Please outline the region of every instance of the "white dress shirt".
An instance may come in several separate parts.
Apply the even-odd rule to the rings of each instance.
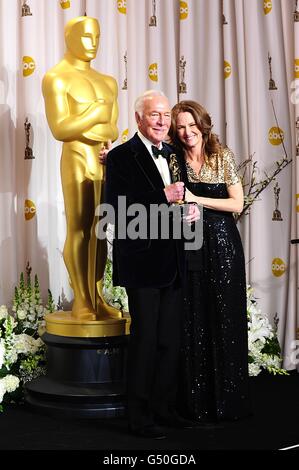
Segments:
[[[141,140],[146,147],[150,154],[160,174],[165,186],[171,184],[171,179],[170,172],[166,158],[161,156],[160,154],[158,158],[157,158],[153,156],[152,150],[151,148],[154,144],[145,137],[143,135],[140,131],[137,131],[138,135]],[[162,142],[158,148],[161,149],[162,147]]]

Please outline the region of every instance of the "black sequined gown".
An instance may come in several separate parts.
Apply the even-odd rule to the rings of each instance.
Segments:
[[[183,413],[190,418],[202,421],[232,420],[247,416],[250,412],[250,405],[248,385],[248,351],[246,305],[246,284],[243,248],[238,230],[232,214],[228,212],[217,211],[204,208],[203,221],[203,244],[200,250],[187,252],[187,276],[185,290],[185,305],[182,356],[182,370],[183,376],[180,400]],[[213,198],[228,198],[227,183],[191,182],[187,179],[186,183],[192,193],[198,196]]]

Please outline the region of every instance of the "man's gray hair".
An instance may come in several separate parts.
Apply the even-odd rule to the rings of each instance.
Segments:
[[[137,112],[140,117],[142,117],[144,108],[144,101],[149,97],[157,96],[161,96],[165,97],[165,95],[162,91],[158,90],[154,90],[152,89],[146,91],[136,99],[134,106],[135,112]]]

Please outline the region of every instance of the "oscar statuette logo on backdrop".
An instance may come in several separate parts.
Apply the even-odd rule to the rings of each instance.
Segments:
[[[228,25],[228,23],[224,14],[222,16],[223,25]]]
[[[182,56],[180,57],[179,66],[179,93],[186,93],[187,91],[187,86],[185,81],[185,77],[186,61],[184,56]]]
[[[272,221],[282,221],[283,219],[281,215],[281,211],[279,209],[279,197],[280,191],[281,191],[279,186],[277,182],[274,188],[275,205],[275,209],[273,212]]]
[[[123,57],[125,65],[125,78],[123,84],[122,90],[127,90],[127,51],[126,51]]]
[[[157,25],[156,7],[156,0],[152,0],[152,14],[150,18],[149,25],[151,27],[156,27]]]
[[[223,25],[227,25],[228,23],[224,14],[223,12],[222,15],[222,21]],[[222,1],[222,13],[224,10],[223,0]]]
[[[33,159],[35,159],[35,156],[33,155],[33,151],[31,147],[30,148],[31,132],[32,127],[30,122],[29,121],[27,116],[24,122],[25,138],[26,139],[25,154],[24,159],[28,160]]]
[[[271,67],[272,57],[270,55],[269,51],[268,53],[268,57],[269,71],[270,75],[269,82],[269,90],[277,90],[277,87],[274,80],[272,76],[272,65]]]
[[[28,0],[23,0],[22,11],[21,16],[23,17],[28,16],[32,16],[31,9],[30,11],[30,7],[27,3]]]

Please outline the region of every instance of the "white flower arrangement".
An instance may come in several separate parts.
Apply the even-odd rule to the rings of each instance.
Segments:
[[[273,374],[281,374],[288,375],[287,371],[281,368],[282,359],[280,347],[277,335],[277,328],[278,320],[275,318],[275,328],[272,327],[266,314],[262,313],[258,307],[256,298],[254,297],[253,290],[250,286],[247,286],[247,308],[248,330],[249,369],[249,376],[256,376],[264,369]]]
[[[20,284],[16,288],[11,313],[5,305],[0,306],[0,410],[1,412],[5,403],[21,401],[23,394],[23,384],[45,373],[45,346],[39,335],[44,327],[44,315],[55,310],[53,299],[50,290],[47,305],[43,307],[37,275],[33,286],[30,277],[31,268],[27,266],[26,271],[28,280],[25,284],[23,272],[20,277]],[[249,375],[256,376],[264,369],[273,374],[288,374],[285,370],[281,368],[280,348],[277,336],[277,320],[273,329],[266,314],[262,313],[258,307],[252,288],[248,285],[247,293],[248,342],[249,348]],[[112,287],[112,261],[110,252],[108,256],[105,270],[103,291],[106,301],[111,305],[123,311],[128,311],[128,301],[125,289],[121,287]]]
[[[16,286],[11,313],[5,305],[0,306],[0,410],[3,411],[3,403],[16,402],[22,399],[23,385],[28,381],[45,373],[45,346],[38,334],[44,327],[44,314],[55,311],[52,296],[49,290],[48,305],[43,307],[37,275],[33,286],[30,277],[31,269],[28,264],[26,269],[27,277],[27,281],[25,284],[23,272],[21,275],[19,287]]]

